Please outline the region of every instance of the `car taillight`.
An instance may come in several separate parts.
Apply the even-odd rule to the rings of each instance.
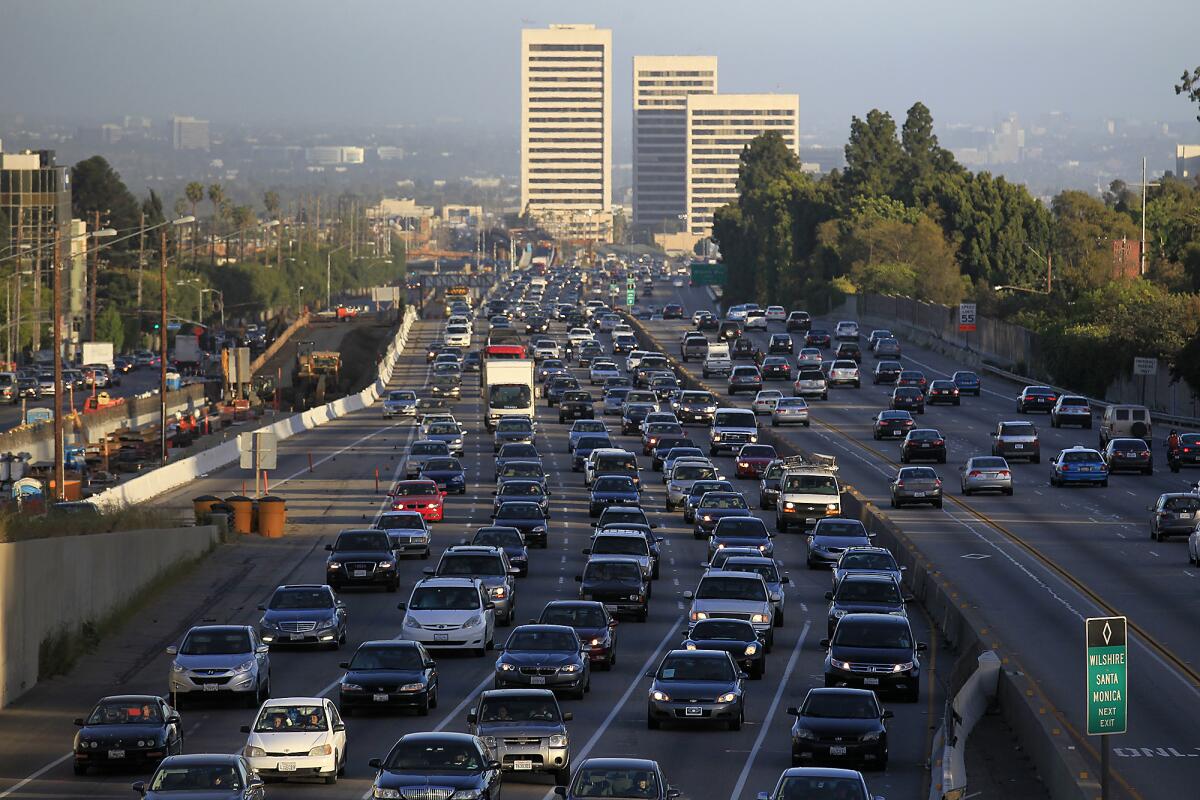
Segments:
[[[1009,478],[1011,474],[1008,470],[1002,470],[998,472],[999,477],[1005,478]]]
[[[1031,401],[1035,399],[1035,397],[1033,396],[1026,396],[1024,399],[1027,401]]]
[[[896,484],[897,488],[903,488],[904,484],[902,480],[897,480]]]
[[[932,444],[935,446],[940,446],[944,445],[944,440],[940,439],[936,440],[934,440]]]
[[[1183,450],[1183,452],[1188,453],[1186,452],[1191,452],[1191,449],[1188,447],[1184,447]]]
[[[978,470],[973,470],[968,473],[968,477],[973,478],[978,478],[983,474]]]
[[[1147,450],[1143,450],[1138,453],[1139,458],[1140,457],[1149,457],[1151,453]]]

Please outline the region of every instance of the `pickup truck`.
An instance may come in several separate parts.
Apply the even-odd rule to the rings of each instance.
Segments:
[[[694,332],[689,332],[683,336],[680,349],[682,362],[687,362],[692,359],[701,360],[707,356],[709,348],[708,340],[701,334]]]

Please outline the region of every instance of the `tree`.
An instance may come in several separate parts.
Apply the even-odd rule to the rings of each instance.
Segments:
[[[1099,199],[1083,191],[1069,190],[1060,193],[1052,201],[1051,210],[1054,217],[1053,251],[1056,264],[1055,277],[1061,288],[1070,296],[1103,286],[1113,279],[1112,241],[1123,239],[1138,239],[1139,229],[1130,218],[1109,208]]]
[[[214,183],[208,187],[207,196],[213,208],[212,217],[212,227],[210,243],[210,265],[215,265],[215,248],[216,238],[220,231],[219,226],[221,207],[224,202],[225,198],[223,187],[218,183]]]
[[[198,222],[197,205],[205,199],[205,189],[202,183],[194,181],[188,183],[185,187],[184,194],[191,210],[190,214],[193,218],[191,235],[192,257],[192,264],[194,270],[196,261],[198,233]]]
[[[247,230],[255,224],[256,220],[256,214],[250,206],[240,205],[233,207],[231,212],[234,229],[238,232],[239,252],[239,261],[244,260],[245,250],[245,237]]]
[[[92,221],[94,212],[100,211],[103,225],[120,230],[136,230],[140,222],[138,202],[122,181],[120,176],[102,156],[94,156],[74,164],[71,175],[72,187],[72,214],[78,218]]]
[[[125,322],[120,312],[115,305],[110,303],[99,313],[95,324],[97,341],[107,341],[113,344],[114,351],[119,352],[123,349],[126,333]]]
[[[1200,105],[1200,67],[1196,67],[1190,74],[1186,69],[1181,76],[1180,83],[1175,85],[1174,88],[1176,94],[1186,94],[1189,100]],[[1198,113],[1196,118],[1200,122],[1200,113]]]
[[[852,117],[849,139],[844,151],[847,166],[843,176],[846,201],[861,195],[873,196],[886,195],[897,197],[905,161],[905,154],[896,138],[896,124],[889,113],[873,109],[862,119]]]
[[[917,102],[908,110],[901,134],[901,147],[905,157],[905,161],[900,188],[902,200],[911,205],[916,204],[929,194],[935,176],[942,174],[960,174],[964,171],[948,150],[941,148],[933,131],[933,119],[929,110],[923,103]]]

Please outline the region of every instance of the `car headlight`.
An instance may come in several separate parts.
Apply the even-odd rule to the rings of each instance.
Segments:
[[[826,512],[835,512],[839,510],[839,504],[833,503],[829,503],[826,507]]]
[[[177,662],[172,662],[172,671],[176,673],[181,673],[185,671],[185,668]]]
[[[377,566],[381,569],[390,569],[394,567],[394,563],[390,561],[380,561]]]
[[[327,568],[333,570],[341,569],[342,565],[340,562],[332,561],[327,563]]]
[[[533,533],[534,532],[545,532],[546,529],[545,526],[536,526],[532,528]]]
[[[830,662],[831,666],[836,669],[849,670],[850,666],[849,662],[839,660],[831,657]]]
[[[718,432],[714,432],[711,436],[711,440],[714,442],[720,442],[722,434]]]
[[[425,688],[424,683],[416,682],[414,683],[408,683],[399,686],[399,691],[404,692],[417,692],[421,691]]]
[[[504,662],[497,664],[497,670],[505,672],[515,671],[517,668],[513,665],[509,663]]]
[[[758,438],[757,435],[752,435],[749,437],[749,441],[753,443],[756,442]]]
[[[893,673],[898,673],[910,671],[914,668],[914,662],[905,662],[893,665],[892,670]]]
[[[700,621],[708,619],[709,615],[705,612],[699,611],[692,611],[690,615],[691,621]]]
[[[254,659],[250,659],[234,667],[232,671],[236,673],[243,673],[251,671],[255,667],[256,663]]]
[[[361,685],[350,683],[344,683],[340,686],[342,691],[351,691],[349,692],[363,691],[363,687]]]
[[[460,789],[462,790],[455,791],[449,800],[477,800],[483,796],[483,790],[479,789]]]
[[[841,609],[837,609],[832,612],[832,616],[837,619],[843,618],[847,612]]]
[[[712,520],[712,516],[710,515],[704,515],[703,520],[703,521],[707,522],[711,522]]]
[[[752,615],[750,621],[753,623],[766,623],[770,621],[769,615],[761,613],[757,613]]]
[[[462,627],[465,629],[472,628],[479,625],[481,621],[480,615],[474,615],[464,622]]]
[[[671,698],[668,694],[659,690],[654,690],[650,692],[651,699],[661,702],[669,702]]]
[[[308,752],[308,756],[313,757],[332,755],[332,746],[329,744],[324,744],[311,748]]]
[[[568,746],[569,740],[567,735],[563,734],[554,734],[549,737],[549,746],[553,748],[564,748]]]
[[[879,731],[872,731],[862,734],[861,740],[865,742],[874,742],[879,740],[881,735]]]
[[[744,651],[744,655],[748,656],[752,656],[756,654],[758,650],[758,646],[755,642],[747,645]]]
[[[323,629],[331,628],[335,626],[338,621],[334,618],[328,618],[318,621],[317,627]]]
[[[404,619],[403,626],[409,628],[416,629],[420,629],[423,627],[418,620],[410,615],[406,615]]]
[[[787,510],[794,510],[795,506],[794,503],[790,502],[785,502],[783,507]]]
[[[265,757],[266,754],[264,749],[256,746],[246,745],[243,749],[243,755],[248,758]]]
[[[579,665],[575,664],[568,664],[561,667],[561,672],[565,673],[570,674],[580,671]]]
[[[398,800],[401,796],[399,790],[387,788],[374,787],[372,791],[372,797],[377,799]]]
[[[494,587],[490,589],[490,596],[495,599],[504,599],[507,595],[507,587],[499,586],[501,587]]]

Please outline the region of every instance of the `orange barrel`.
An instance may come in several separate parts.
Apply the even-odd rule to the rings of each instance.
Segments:
[[[199,525],[207,524],[211,514],[213,505],[221,502],[219,498],[213,495],[202,495],[193,499],[193,504],[196,523]]]
[[[253,517],[253,510],[254,501],[248,497],[235,495],[226,498],[223,502],[233,508],[232,528],[234,532],[242,534],[250,534],[254,532]]]
[[[257,522],[259,535],[269,538],[279,538],[284,535],[286,523],[286,501],[280,497],[267,495],[260,498],[258,502],[258,518]]]

